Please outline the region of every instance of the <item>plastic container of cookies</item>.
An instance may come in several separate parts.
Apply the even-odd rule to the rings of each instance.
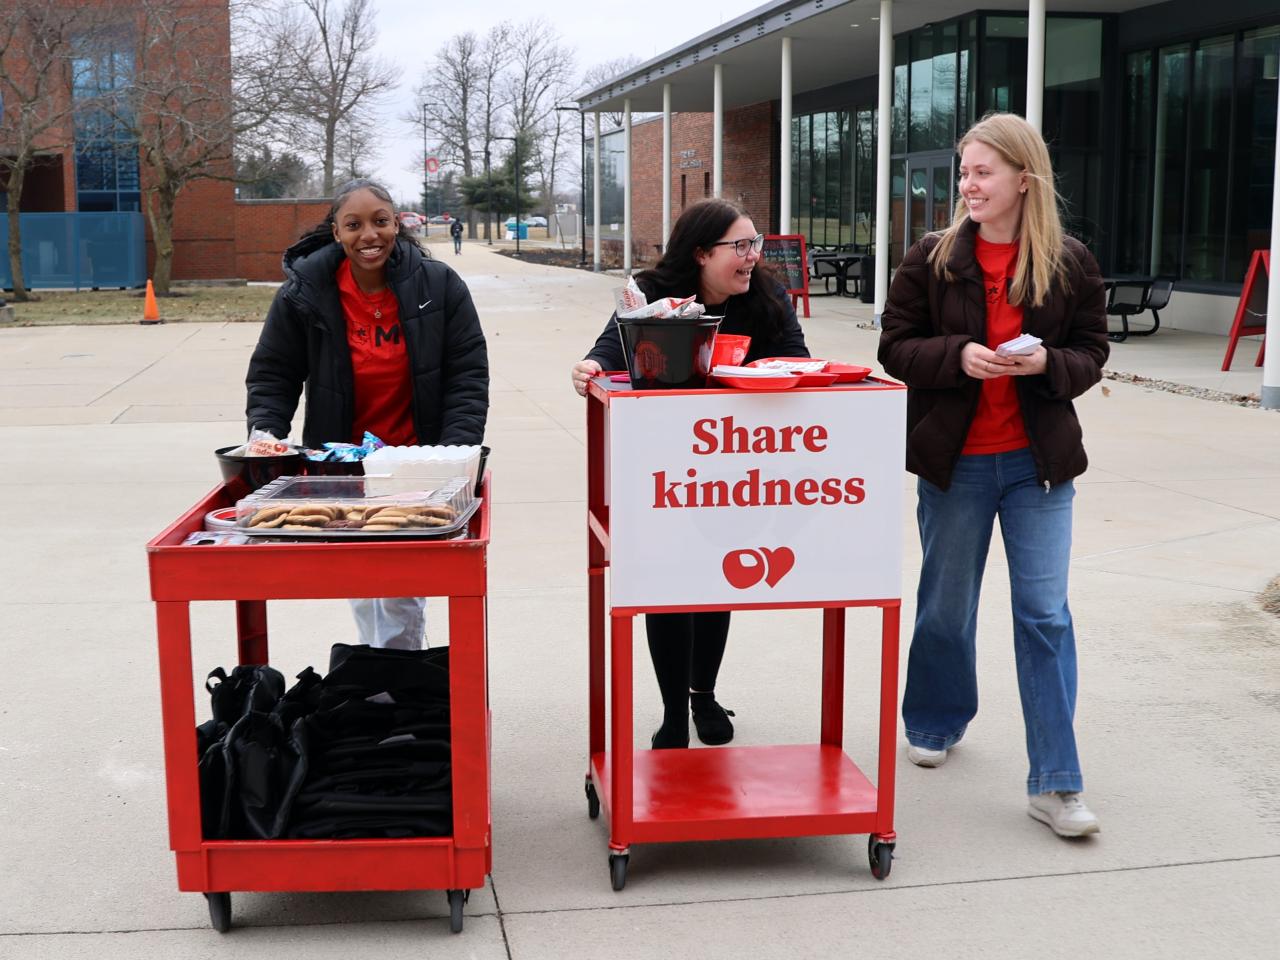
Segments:
[[[246,536],[284,540],[364,540],[435,539],[448,538],[464,528],[479,504],[467,476],[432,482],[409,478],[338,476],[281,477],[236,503],[236,530]]]

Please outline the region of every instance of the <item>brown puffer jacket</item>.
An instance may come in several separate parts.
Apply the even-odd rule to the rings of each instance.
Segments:
[[[977,224],[968,224],[958,237],[948,264],[956,280],[949,282],[935,273],[927,258],[941,235],[928,234],[910,249],[894,276],[884,311],[878,357],[886,372],[908,385],[907,469],[946,490],[980,400],[981,382],[961,372],[961,350],[970,340],[986,344],[986,307],[983,279],[973,251]],[[1106,328],[1104,288],[1096,261],[1079,241],[1066,237],[1067,289],[1055,285],[1042,306],[1024,308],[1023,331],[1041,338],[1048,352],[1046,373],[1016,378],[1016,390],[1040,482],[1055,485],[1082,474],[1087,466],[1080,425],[1072,401],[1099,381],[1109,350]]]

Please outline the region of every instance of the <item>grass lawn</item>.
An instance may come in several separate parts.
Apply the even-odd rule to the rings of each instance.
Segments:
[[[138,323],[143,316],[143,290],[104,291],[33,291],[40,300],[24,303],[8,300],[15,313],[14,326],[28,326]],[[257,286],[211,286],[207,287],[174,287],[175,296],[157,298],[160,315],[165,322],[238,322],[263,320],[276,291],[275,287]]]

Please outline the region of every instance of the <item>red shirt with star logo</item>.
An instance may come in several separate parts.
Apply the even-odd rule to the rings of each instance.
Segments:
[[[408,355],[398,314],[398,302],[389,287],[374,295],[366,295],[357,286],[348,260],[344,259],[337,272],[337,286],[345,321],[354,377],[354,411],[352,443],[362,443],[364,431],[369,431],[389,445],[415,445],[417,440],[412,414]]]
[[[1021,415],[1014,377],[1006,375],[981,382],[981,393],[977,411],[968,433],[962,453],[966,455],[999,453],[1025,448],[1029,443]],[[982,272],[986,296],[986,345],[993,350],[1001,343],[1022,334],[1023,308],[1008,303],[1007,294],[1014,273],[1018,250],[1017,242],[1004,244],[990,243],[975,235],[975,255]]]

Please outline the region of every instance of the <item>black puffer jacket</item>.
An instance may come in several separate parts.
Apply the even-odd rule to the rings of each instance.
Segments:
[[[275,296],[246,375],[248,427],[268,429],[277,437],[287,437],[304,383],[307,391],[302,443],[315,448],[327,441],[349,441],[353,436],[354,375],[335,274],[346,253],[329,237],[307,236],[284,253],[286,281]],[[481,444],[487,419],[489,379],[486,342],[469,292],[461,278],[447,265],[425,257],[417,244],[400,238],[386,266],[386,280],[396,297],[408,356],[414,426],[419,444]]]
[[[970,341],[986,344],[986,307],[983,278],[973,250],[977,224],[968,225],[957,238],[948,265],[957,278],[952,283],[937,275],[927,257],[941,236],[928,234],[911,248],[896,272],[885,306],[878,357],[886,372],[908,385],[907,438],[907,469],[946,490],[978,406],[982,383],[961,370],[961,350]],[[1048,354],[1045,374],[1015,378],[1021,413],[1041,483],[1058,484],[1083,473],[1087,466],[1079,421],[1071,401],[1099,381],[1108,353],[1104,289],[1096,261],[1083,245],[1071,237],[1066,239],[1067,290],[1056,285],[1040,307],[1025,307],[1022,330],[1041,338]]]

